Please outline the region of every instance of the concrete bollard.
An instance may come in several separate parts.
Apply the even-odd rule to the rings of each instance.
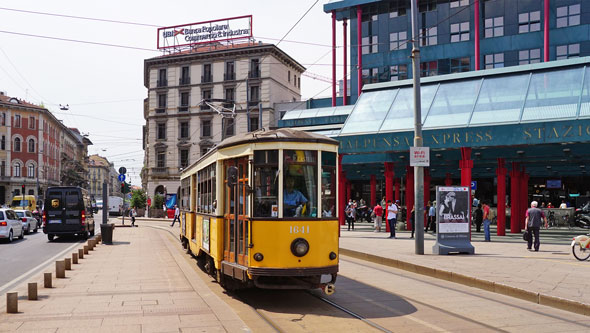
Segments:
[[[83,259],[84,257],[84,253],[83,249],[79,249],[78,251],[78,255],[79,259]]]
[[[56,261],[56,278],[65,278],[65,263],[62,259],[62,261]]]
[[[78,253],[72,253],[72,264],[78,264]]]
[[[96,238],[97,242],[100,242],[102,239],[101,234],[97,235]]]
[[[86,245],[84,245],[83,248],[83,253],[85,254],[89,254],[89,247]]]
[[[94,239],[93,239],[89,240],[89,242],[90,250],[94,250],[96,243]]]
[[[6,309],[7,313],[18,313],[18,293],[16,292],[7,292],[6,295],[7,305]]]
[[[52,288],[52,273],[44,273],[44,288]]]
[[[32,282],[34,283],[28,283],[28,300],[37,300],[38,298],[37,287],[38,287],[36,282]]]
[[[65,258],[64,260],[65,266],[65,270],[71,270],[71,258]]]

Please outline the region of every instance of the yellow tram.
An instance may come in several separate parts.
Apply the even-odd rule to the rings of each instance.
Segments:
[[[227,138],[181,173],[181,227],[180,240],[187,251],[195,255],[202,267],[227,289],[234,289],[254,286],[269,289],[306,289],[321,288],[328,294],[333,293],[338,269],[339,227],[337,216],[337,162],[338,142],[322,135],[289,129],[261,130]]]

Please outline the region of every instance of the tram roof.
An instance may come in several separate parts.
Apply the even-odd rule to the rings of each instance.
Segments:
[[[268,142],[272,141],[289,142],[299,142],[322,143],[336,145],[340,144],[337,140],[329,138],[323,135],[311,132],[307,132],[289,128],[280,128],[271,130],[265,129],[245,133],[230,137],[220,142],[216,147],[216,149],[221,149],[243,144],[258,142]]]

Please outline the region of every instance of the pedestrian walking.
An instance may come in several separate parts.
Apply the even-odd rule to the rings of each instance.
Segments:
[[[539,252],[540,242],[539,235],[541,226],[543,221],[546,229],[548,226],[548,222],[543,210],[537,208],[538,202],[533,200],[531,203],[531,208],[528,209],[526,213],[526,221],[528,236],[527,247],[528,251],[532,249],[533,241],[533,234],[534,236],[534,250]]]
[[[137,213],[136,212],[136,208],[134,207],[132,207],[131,211],[130,209],[131,226],[134,227],[135,225],[135,221]]]
[[[355,220],[356,208],[354,203],[351,199],[348,204],[345,211],[347,223],[348,225],[348,231],[350,231],[352,225],[352,229],[354,232],[354,224]]]
[[[164,218],[167,218],[167,207],[165,203],[163,205]]]
[[[478,205],[474,212],[474,220],[476,228],[476,232],[481,232],[481,227],[483,220],[483,212],[481,204],[478,204]]]
[[[379,232],[381,231],[382,219],[383,212],[383,208],[379,203],[373,208],[374,222],[375,232]]]
[[[395,231],[397,220],[398,206],[395,204],[390,200],[388,200],[387,205],[387,218],[388,224],[390,228],[390,237],[388,238],[396,238]],[[399,203],[399,200],[395,201]]]
[[[436,212],[435,203],[428,201],[427,219],[427,223],[424,231],[427,232],[430,228],[430,230],[434,230],[435,228],[435,216]]]
[[[415,206],[413,206],[409,217],[411,225],[411,236],[410,238],[414,239],[415,223]]]
[[[173,206],[175,207],[174,218],[172,224],[169,226],[173,227],[176,221],[178,220],[180,224],[180,211],[178,207],[178,205]]]
[[[490,208],[488,204],[484,201],[482,201],[483,205],[483,215],[484,235],[484,241],[488,241],[487,242],[491,241],[490,228],[491,223],[490,216]]]

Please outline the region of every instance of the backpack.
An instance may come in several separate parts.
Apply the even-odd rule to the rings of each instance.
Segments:
[[[496,210],[492,210],[490,207],[488,215],[488,219],[491,220],[497,216],[496,214]]]

